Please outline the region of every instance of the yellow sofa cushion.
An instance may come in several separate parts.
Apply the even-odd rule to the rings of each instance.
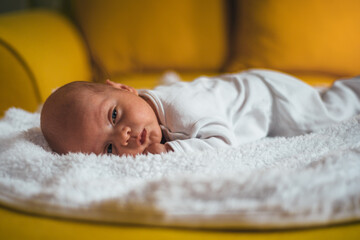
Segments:
[[[96,224],[91,222],[81,221],[70,221],[62,219],[42,217],[23,213],[0,207],[0,233],[1,239],[42,240],[62,240],[66,239],[89,240],[97,240],[101,239],[112,240],[117,240],[121,239],[128,240],[136,240],[140,239],[153,240],[197,240],[201,239],[212,240],[300,240],[308,239],[317,240],[333,240],[338,239],[355,240],[359,239],[360,227],[360,223],[348,224],[344,224],[336,226],[317,228],[312,228],[299,230],[273,231],[232,231],[208,230],[210,231],[191,229],[150,227],[133,225],[109,224]]]
[[[289,72],[300,72],[332,74],[338,76],[347,76],[359,74],[360,68],[360,1],[356,0],[263,0],[256,1],[249,0],[237,0],[236,13],[237,20],[235,29],[236,33],[235,40],[234,57],[228,69],[232,71],[254,67],[272,68]]]
[[[222,65],[226,56],[227,37],[226,30],[226,15],[225,11],[226,1],[218,0],[158,0],[154,1],[148,0],[139,0],[133,1],[121,0],[117,1],[107,0],[102,1],[94,0],[85,1],[78,0],[73,2],[73,8],[76,19],[82,30],[90,48],[94,61],[101,66],[100,68],[112,76],[122,73],[166,70],[170,69],[187,71],[192,70],[218,70]]]
[[[12,48],[4,42],[0,40],[0,77],[1,75],[0,84],[0,117],[3,117],[4,111],[11,107],[21,107],[29,111],[33,111],[37,109],[38,106],[41,101],[40,95],[37,88],[34,84],[31,74],[20,57],[10,49]],[[14,79],[18,79],[18,81],[14,81]]]
[[[43,10],[33,10],[8,13],[0,16],[0,93],[2,102],[0,106],[0,111],[12,106],[21,107],[30,110],[34,110],[34,107],[44,101],[50,94],[52,90],[66,83],[77,80],[91,80],[90,68],[88,60],[88,56],[83,42],[73,25],[65,18],[61,15],[55,12]]]

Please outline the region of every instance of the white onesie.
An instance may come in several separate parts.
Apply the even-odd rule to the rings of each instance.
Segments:
[[[174,151],[184,151],[184,152],[229,146],[237,146],[269,136],[292,136],[307,133],[329,125],[349,118],[360,113],[360,77],[347,80],[338,81],[329,89],[320,94],[318,90],[291,76],[278,72],[267,70],[258,70],[254,69],[236,74],[229,74],[216,77],[200,77],[191,82],[178,82],[168,86],[160,86],[152,90],[139,90],[140,95],[151,100],[155,105],[164,137]]]

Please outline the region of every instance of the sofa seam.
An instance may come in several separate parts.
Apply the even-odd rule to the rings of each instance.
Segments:
[[[36,79],[34,74],[31,70],[29,66],[26,61],[17,50],[6,41],[4,39],[0,38],[0,45],[4,46],[15,58],[21,65],[24,69],[26,73],[30,79],[31,84],[34,90],[35,96],[39,105],[42,101],[40,92],[38,84],[36,83]]]

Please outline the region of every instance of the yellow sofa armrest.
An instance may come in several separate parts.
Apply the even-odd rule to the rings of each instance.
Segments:
[[[78,80],[90,80],[91,73],[88,55],[82,39],[76,29],[66,18],[55,12],[44,10],[34,10],[17,12],[0,15],[0,116],[7,107],[15,106],[23,108],[31,111],[36,109],[39,104],[45,100],[52,90],[68,82]]]

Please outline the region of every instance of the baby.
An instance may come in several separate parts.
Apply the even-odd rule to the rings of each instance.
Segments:
[[[136,89],[128,86],[107,80],[107,85],[103,84],[84,82],[74,82],[66,85],[56,90],[45,102],[41,114],[41,129],[51,148],[57,153],[78,152],[104,154],[112,153],[119,155],[134,155],[142,153],[160,153],[169,151],[170,147],[161,143],[162,139],[162,134],[153,104],[139,96]]]
[[[56,90],[45,102],[41,114],[41,129],[51,148],[58,153],[79,152],[101,154],[132,155],[152,153],[157,154],[171,151],[184,152],[230,146],[234,147],[266,137],[277,136],[293,136],[310,132],[349,118],[360,113],[360,77],[336,82],[333,86],[322,93],[292,76],[273,71],[254,69],[235,74],[229,74],[216,77],[201,77],[191,82],[177,82],[167,86],[160,86],[152,90],[137,90],[129,86],[107,80],[105,84],[82,82],[70,83]]]

